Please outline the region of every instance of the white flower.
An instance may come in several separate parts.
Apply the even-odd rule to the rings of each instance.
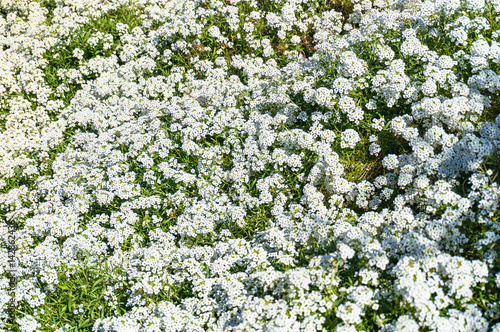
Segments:
[[[338,253],[339,251],[339,256],[345,261],[350,259],[355,255],[355,251],[347,245],[343,243],[342,243],[337,246]]]
[[[375,100],[371,99],[367,102],[369,103],[366,103],[365,107],[369,110],[375,110],[377,108],[377,104]],[[375,118],[374,120],[376,120]],[[381,130],[380,128],[379,130]]]
[[[344,304],[339,305],[336,312],[336,316],[344,321],[344,323],[351,324],[357,324],[361,323],[361,315],[363,315],[364,314],[361,307],[360,307],[356,304],[351,302],[347,302]]]
[[[344,148],[349,148],[353,149],[356,145],[361,139],[357,131],[353,129],[345,129],[341,134],[341,148],[346,149]]]
[[[247,33],[252,33],[255,29],[254,25],[252,23],[248,22],[246,22],[243,27],[243,31],[245,31]]]
[[[387,45],[377,45],[375,52],[375,53],[379,58],[381,61],[388,60],[390,61],[394,59],[395,54],[393,50]]]
[[[500,272],[496,274],[495,277],[495,281],[497,288],[499,288],[500,290]]]
[[[342,94],[346,94],[352,90],[352,82],[348,79],[344,77],[337,77],[332,83],[332,88],[335,93]]]
[[[22,318],[20,318],[16,319],[16,323],[18,324],[20,331],[25,332],[31,332],[36,331],[39,327],[40,329],[41,325],[34,317],[30,315],[27,315]]]
[[[292,44],[295,44],[296,45],[300,43],[301,41],[300,37],[296,35],[293,35],[290,40]]]
[[[348,112],[356,107],[355,102],[353,98],[348,96],[342,96],[339,100],[338,105],[341,111],[348,113],[346,112]]]
[[[79,60],[82,60],[83,59],[84,51],[78,48],[75,48],[73,51],[73,56]]]
[[[451,40],[458,43],[459,44],[464,46],[467,45],[468,35],[467,31],[463,28],[465,27],[458,27],[449,32],[449,36]]]
[[[421,89],[423,94],[428,96],[432,96],[436,94],[437,90],[437,86],[434,80],[432,79],[428,79],[422,84]]]
[[[219,38],[221,35],[219,28],[217,26],[213,25],[207,31],[209,35],[213,38]]]
[[[393,154],[388,154],[382,161],[382,163],[383,167],[389,170],[393,170],[398,167],[399,163],[397,156]]]
[[[485,0],[466,0],[466,7],[471,10],[476,11],[483,9],[485,6]]]
[[[398,318],[396,322],[390,324],[390,328],[387,329],[387,331],[391,331],[412,332],[417,332],[421,329],[420,328],[417,322],[409,316],[407,315],[403,315]]]
[[[491,332],[500,332],[500,323],[497,323],[491,327]]]
[[[373,143],[371,143],[369,147],[369,152],[371,155],[378,156],[381,151],[381,145],[375,142]]]

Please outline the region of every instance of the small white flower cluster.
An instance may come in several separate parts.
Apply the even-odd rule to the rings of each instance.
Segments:
[[[353,129],[347,129],[341,133],[341,146],[343,149],[346,148],[355,148],[356,144],[360,141],[360,137],[357,131]]]
[[[38,332],[41,325],[39,322],[37,322],[36,318],[31,315],[27,315],[20,319],[17,319],[16,322],[17,323],[20,330],[20,331],[25,332],[33,332],[38,330]]]

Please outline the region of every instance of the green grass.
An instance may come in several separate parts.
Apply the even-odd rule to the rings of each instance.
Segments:
[[[38,322],[42,324],[42,331],[51,331],[63,327],[65,331],[90,331],[96,319],[108,317],[118,313],[122,314],[126,311],[125,307],[127,296],[125,287],[127,286],[123,280],[114,279],[112,276],[123,274],[118,268],[111,269],[105,264],[98,266],[85,264],[74,269],[63,265],[58,276],[59,281],[54,290],[46,292],[45,303],[41,308],[33,309],[24,301],[20,303],[16,309],[17,316],[21,317],[27,314],[33,315],[38,312]],[[117,305],[114,309],[108,305],[105,293],[108,286],[120,285],[114,292],[117,299]],[[36,286],[45,292],[47,284],[38,277]],[[18,326],[12,323],[5,326],[11,331],[19,331]],[[75,313],[79,305],[83,305],[84,313]]]

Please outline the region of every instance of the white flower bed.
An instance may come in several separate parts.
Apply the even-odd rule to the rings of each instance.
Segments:
[[[341,12],[321,1],[134,0],[0,1],[0,215],[1,258],[0,263],[0,328],[27,331],[47,330],[138,331],[375,331],[500,331],[500,190],[498,186],[500,139],[500,0],[352,1],[352,7]],[[16,224],[16,280],[17,320],[9,319],[8,224]]]

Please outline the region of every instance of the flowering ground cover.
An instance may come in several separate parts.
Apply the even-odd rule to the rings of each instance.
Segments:
[[[0,329],[10,331],[500,331],[500,158],[500,0],[53,0],[0,0]]]

